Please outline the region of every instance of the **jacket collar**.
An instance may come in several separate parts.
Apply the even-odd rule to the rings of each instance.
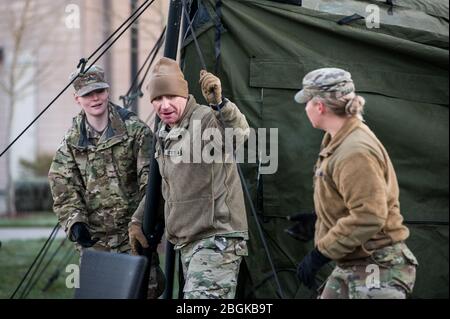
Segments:
[[[346,138],[349,135],[356,129],[362,125],[362,121],[355,117],[353,117],[346,121],[345,123],[333,138],[332,138],[330,133],[326,133],[322,141],[321,148],[319,155],[323,157],[327,157],[334,153],[334,152],[342,143]]]
[[[104,136],[97,146],[97,149],[102,149],[107,148],[123,140],[128,138],[126,126],[124,122],[119,114],[116,106],[109,102],[108,105],[108,112],[109,122]],[[89,142],[86,124],[86,116],[83,110],[74,118],[72,127],[75,134],[69,134],[68,143],[80,149],[85,149],[93,145]]]

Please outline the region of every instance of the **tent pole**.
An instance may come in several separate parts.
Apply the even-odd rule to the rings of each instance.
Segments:
[[[150,168],[144,216],[143,227],[145,235],[153,234],[155,229],[157,212],[159,205],[159,200],[161,197],[161,177],[156,159],[153,157],[156,141],[156,133],[160,120],[158,116],[155,117],[154,135]],[[164,56],[175,60],[177,55],[182,9],[181,0],[172,0],[170,4],[167,25],[167,32],[164,52]],[[163,299],[172,299],[173,291],[174,272],[175,264],[175,254],[172,243],[166,242],[165,270],[166,282],[166,288],[163,295]]]

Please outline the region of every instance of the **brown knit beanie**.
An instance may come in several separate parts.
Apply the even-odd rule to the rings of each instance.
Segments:
[[[150,101],[153,101],[156,97],[166,95],[170,95],[179,96],[187,98],[189,93],[188,92],[188,84],[176,61],[165,57],[163,57],[155,64],[151,72],[150,77],[150,81],[147,87],[150,95]]]

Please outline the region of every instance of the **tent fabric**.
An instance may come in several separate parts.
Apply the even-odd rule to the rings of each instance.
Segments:
[[[312,194],[312,169],[316,159],[323,133],[312,128],[301,105],[294,103],[293,96],[300,87],[303,76],[311,70],[321,67],[341,67],[352,73],[358,94],[367,98],[365,120],[388,150],[399,179],[401,210],[412,233],[407,243],[420,261],[414,298],[448,297],[448,152],[449,146],[448,115],[448,3],[428,0],[398,1],[391,15],[386,13],[392,23],[384,23],[382,17],[380,29],[368,29],[363,21],[355,21],[348,25],[337,25],[338,21],[364,3],[372,4],[380,1],[343,1],[338,9],[327,1],[315,1],[318,5],[308,8],[307,3],[312,1],[303,1],[304,7],[270,1],[246,1],[228,0],[222,2],[221,56],[218,74],[222,82],[224,95],[236,103],[246,116],[252,128],[278,128],[278,171],[274,174],[262,175],[257,189],[258,163],[245,163],[241,165],[257,209],[286,298],[307,298],[315,296],[312,292],[299,285],[295,275],[295,266],[312,247],[312,243],[303,244],[290,237],[283,230],[291,225],[285,217],[296,212],[313,209]],[[276,285],[252,215],[247,208],[251,238],[249,242],[250,252],[240,277],[239,296],[250,298],[277,298]],[[208,68],[213,71],[215,64],[215,36],[217,19],[214,0],[202,0],[194,24],[199,43]],[[200,98],[201,94],[198,81],[201,64],[191,36],[183,42],[182,63],[191,93]],[[320,274],[323,280],[331,269],[331,265]],[[415,13],[420,18],[415,25],[410,17]],[[387,6],[380,6],[382,11],[390,10]],[[265,147],[270,151],[270,141]]]
[[[385,0],[368,1],[354,0],[326,1],[328,0],[305,0],[302,7],[322,12],[346,15],[358,14],[366,17],[373,12],[375,5],[379,8],[380,19],[384,25],[398,26],[408,28],[414,30],[413,32],[426,31],[448,37],[448,30],[449,8],[448,2],[424,0],[409,1],[401,0],[394,1],[393,7]]]

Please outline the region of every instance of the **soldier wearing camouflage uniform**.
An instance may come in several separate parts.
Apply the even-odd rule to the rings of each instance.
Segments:
[[[176,61],[162,57],[153,68],[149,85],[150,100],[161,120],[158,130],[155,156],[157,160],[162,178],[162,193],[165,200],[165,236],[180,252],[185,280],[184,299],[203,299],[234,298],[235,294],[239,269],[242,257],[248,255],[247,248],[248,230],[242,188],[235,161],[224,162],[223,157],[213,162],[205,161],[200,152],[205,148],[206,141],[202,140],[203,133],[209,129],[223,136],[224,126],[237,129],[236,144],[242,144],[249,133],[249,127],[245,117],[233,103],[221,97],[221,86],[219,78],[205,71],[201,72],[200,84],[205,98],[210,106],[199,105],[188,91],[187,83]],[[142,219],[142,212],[137,211],[132,218],[133,222],[140,223]],[[221,108],[224,123],[220,120],[219,108]],[[195,142],[202,144],[200,148],[196,150]],[[219,144],[217,149],[223,148],[223,144]]]
[[[355,94],[355,88],[349,72],[335,68],[325,68],[310,72],[303,78],[303,89],[296,94],[295,99],[297,103],[306,103],[306,113],[313,127],[326,131],[315,168],[314,185],[314,201],[317,220],[315,224],[315,249],[305,256],[299,265],[297,274],[301,282],[310,288],[315,287],[315,276],[319,269],[331,260],[336,263],[336,267],[325,283],[319,288],[320,298],[406,298],[412,291],[415,281],[417,260],[404,242],[409,235],[409,230],[403,223],[403,218],[399,209],[399,188],[395,172],[389,156],[384,147],[371,130],[364,124],[362,115],[365,101],[362,97]]]
[[[49,179],[54,202],[54,210],[61,226],[68,235],[69,239],[76,242],[77,249],[82,253],[82,248],[121,253],[130,253],[130,247],[128,233],[128,224],[145,192],[148,178],[150,156],[149,150],[153,136],[148,126],[133,113],[109,102],[109,84],[105,82],[103,69],[93,65],[85,74],[74,72],[71,76],[71,80],[77,77],[73,83],[75,90],[75,100],[83,109],[73,120],[72,126],[66,134],[53,160],[49,173]],[[157,298],[155,275],[149,285],[154,288],[153,296]],[[152,264],[159,264],[156,253]]]

